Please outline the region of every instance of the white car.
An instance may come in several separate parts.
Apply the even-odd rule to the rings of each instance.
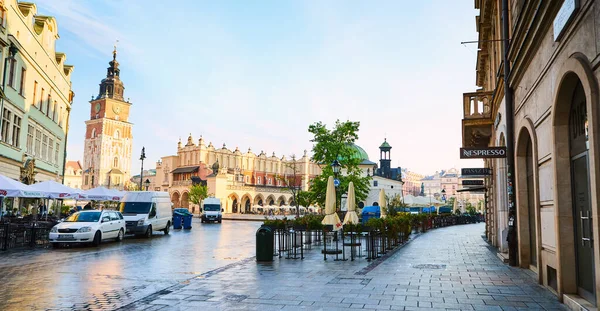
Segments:
[[[125,220],[119,211],[101,210],[85,210],[73,214],[60,223],[54,226],[50,231],[49,240],[53,247],[57,247],[63,243],[92,243],[97,247],[103,240],[110,239],[115,239],[120,242],[124,236],[126,228]]]

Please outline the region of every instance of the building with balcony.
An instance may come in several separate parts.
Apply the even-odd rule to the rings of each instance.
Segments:
[[[56,41],[59,37],[57,20],[53,17],[38,15],[36,4],[11,0],[2,0],[0,4],[0,34],[1,72],[5,72],[5,76],[1,78],[2,84],[0,106],[0,174],[28,184],[50,180],[61,182],[65,169],[65,154],[70,111],[74,94],[71,89],[71,77],[73,66],[66,64],[66,55],[55,50]]]
[[[511,67],[510,75],[504,76],[502,29],[502,1],[475,0],[475,8],[480,10],[475,23],[479,34],[475,81],[479,89],[464,94],[462,103],[464,114],[462,122],[463,147],[514,146],[515,162],[513,184],[507,185],[506,159],[484,159],[485,166],[492,169],[492,176],[485,180],[488,197],[486,211],[486,236],[502,252],[507,250],[506,237],[509,207],[513,204],[516,210],[517,251],[516,262],[522,269],[529,269],[537,275],[538,282],[552,290],[561,301],[574,308],[588,309],[595,308],[600,301],[600,230],[598,226],[600,213],[600,159],[599,114],[600,42],[600,2],[591,0],[537,1],[508,1],[508,55]],[[508,86],[512,90],[513,110],[506,112],[504,91]],[[507,129],[506,116],[514,117],[514,127]],[[514,133],[514,141],[507,141],[507,130]],[[511,203],[507,194],[511,189],[516,201]]]
[[[81,189],[82,185],[82,180],[83,170],[81,165],[79,161],[67,161],[64,177],[64,185],[76,189]]]

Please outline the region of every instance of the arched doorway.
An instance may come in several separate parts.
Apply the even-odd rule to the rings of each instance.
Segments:
[[[246,194],[242,196],[241,200],[241,204],[238,210],[238,213],[245,213],[250,211],[251,210],[252,202],[253,202],[252,197],[248,194]]]
[[[578,53],[565,61],[558,74],[559,80],[553,108],[552,119],[554,138],[553,159],[554,171],[554,201],[556,228],[558,268],[556,280],[559,295],[568,294],[577,294],[596,306],[597,301],[595,284],[597,280],[593,247],[598,245],[599,235],[592,229],[592,218],[597,217],[599,203],[598,187],[600,180],[599,174],[590,174],[600,169],[598,128],[600,124],[598,118],[598,83],[586,58]]]
[[[285,205],[285,198],[284,196],[280,196],[278,199],[278,203],[277,204],[278,206],[282,206]]]
[[[264,196],[263,198],[262,194],[258,194],[254,199],[254,205],[256,205],[263,206],[264,204]]]
[[[589,151],[588,118],[585,95],[581,82],[579,81],[575,88],[572,96],[571,107],[569,115],[569,150],[571,169],[572,191],[572,197],[574,216],[575,238],[577,265],[577,282],[579,294],[589,300],[594,297],[595,290],[594,277],[591,271],[594,271],[594,258],[591,237],[592,239],[592,214],[590,196],[590,188]]]
[[[237,198],[234,198],[232,202],[232,213],[237,213],[238,211],[238,202]]]
[[[266,203],[267,201],[267,205],[272,206],[270,205],[274,206],[275,204],[275,199],[273,195],[269,195],[267,198]]]
[[[536,152],[534,152],[534,143],[531,135],[529,129],[524,127],[520,132],[517,141],[517,166],[516,170],[517,192],[517,205],[518,219],[522,220],[519,226],[518,239],[519,247],[518,251],[519,255],[520,266],[524,268],[529,268],[537,272],[541,272],[537,269],[538,265],[538,227],[537,225],[539,217],[537,205],[537,195],[535,178],[537,169]],[[528,123],[530,130],[534,128],[532,123]],[[528,122],[529,118],[524,120]]]
[[[176,208],[180,207],[180,194],[178,192],[174,192],[171,196],[171,201],[173,204],[173,208]]]
[[[189,208],[189,196],[187,192],[184,192],[181,197],[181,207],[185,208]]]

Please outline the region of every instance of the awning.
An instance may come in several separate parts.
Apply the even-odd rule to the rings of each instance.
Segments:
[[[186,173],[191,173],[196,172],[199,170],[199,166],[192,166],[190,167],[184,167],[178,168],[172,171],[171,173],[177,174]]]
[[[118,174],[123,175],[123,172],[121,170],[114,168],[116,169],[112,169],[107,173],[110,174]]]
[[[457,190],[456,192],[487,192],[486,187],[474,187],[470,188],[465,188]]]

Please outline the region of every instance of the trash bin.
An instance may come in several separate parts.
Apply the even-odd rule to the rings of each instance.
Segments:
[[[270,227],[262,226],[256,231],[256,259],[258,262],[269,261],[273,261],[274,245],[274,237],[272,229]]]
[[[183,216],[183,229],[191,229],[192,227],[192,218],[193,214],[187,213],[184,215]]]
[[[182,219],[183,215],[181,213],[177,212],[176,212],[174,213],[173,214],[173,229],[181,229],[182,227]]]

